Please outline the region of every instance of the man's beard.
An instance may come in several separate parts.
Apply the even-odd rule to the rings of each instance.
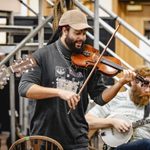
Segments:
[[[73,53],[77,53],[78,54],[82,52],[83,50],[84,41],[82,41],[82,44],[80,48],[75,47],[75,45],[76,41],[72,40],[68,35],[65,39],[65,42],[68,47],[72,52]]]
[[[136,88],[137,89],[131,89],[131,91],[130,95],[131,99],[134,103],[136,105],[140,106],[144,106],[148,104],[150,99],[150,93],[146,93],[142,94],[140,89]]]

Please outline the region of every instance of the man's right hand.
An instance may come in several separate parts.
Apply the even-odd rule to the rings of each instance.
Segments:
[[[125,132],[129,131],[132,126],[132,124],[131,123],[126,121],[126,120],[121,119],[111,118],[111,123],[114,128],[119,132]]]
[[[59,90],[58,94],[60,98],[66,101],[67,101],[68,104],[70,109],[75,109],[77,105],[80,100],[80,96],[77,94],[73,92],[59,89]]]

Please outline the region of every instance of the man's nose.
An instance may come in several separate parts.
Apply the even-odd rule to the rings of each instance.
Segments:
[[[79,39],[84,41],[86,39],[86,35],[84,34],[80,34],[79,37]]]

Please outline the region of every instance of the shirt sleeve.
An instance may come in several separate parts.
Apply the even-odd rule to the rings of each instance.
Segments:
[[[38,53],[34,53],[33,56],[33,57],[37,63],[37,65],[32,69],[34,70],[30,70],[28,73],[24,73],[21,78],[18,89],[19,95],[25,97],[27,92],[30,87],[34,84],[40,85],[41,71],[40,67],[38,66],[41,65],[37,62],[39,62],[39,57]]]
[[[93,108],[89,110],[89,113],[97,117],[103,118],[107,117],[110,113],[110,109],[108,104],[107,104],[104,106],[100,106],[96,104]]]
[[[102,106],[103,105],[107,103],[103,100],[102,96],[102,92],[107,88],[102,81],[101,76],[101,75],[102,74],[98,73],[95,72],[91,78],[91,79],[88,84],[88,91],[91,99],[95,101],[94,102]]]

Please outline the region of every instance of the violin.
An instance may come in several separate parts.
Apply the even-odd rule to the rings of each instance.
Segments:
[[[74,54],[71,56],[71,60],[74,65],[77,66],[86,68],[89,67],[93,67],[97,61],[100,55],[100,54],[99,50],[96,49],[90,45],[86,44],[85,45],[83,49],[83,52],[79,54]],[[101,60],[100,61],[96,66],[97,70],[108,76],[112,77],[116,75],[125,69],[127,69],[126,68],[122,66],[122,64],[120,60],[114,57],[110,56],[102,56]],[[144,79],[142,76],[138,75],[135,77],[144,84],[149,84],[149,81]]]
[[[85,68],[94,66],[97,61],[97,59],[98,59],[100,55],[99,50],[96,49],[90,45],[86,44],[83,49],[84,49],[82,53],[80,54],[74,54],[71,56],[71,60],[74,65],[77,66],[81,67],[85,67]],[[108,76],[112,77],[116,75],[121,71],[124,69],[121,65],[122,65],[121,61],[118,59],[114,57],[110,56],[102,56],[101,60],[100,61],[97,65],[96,68],[97,66],[98,71],[99,71]]]

